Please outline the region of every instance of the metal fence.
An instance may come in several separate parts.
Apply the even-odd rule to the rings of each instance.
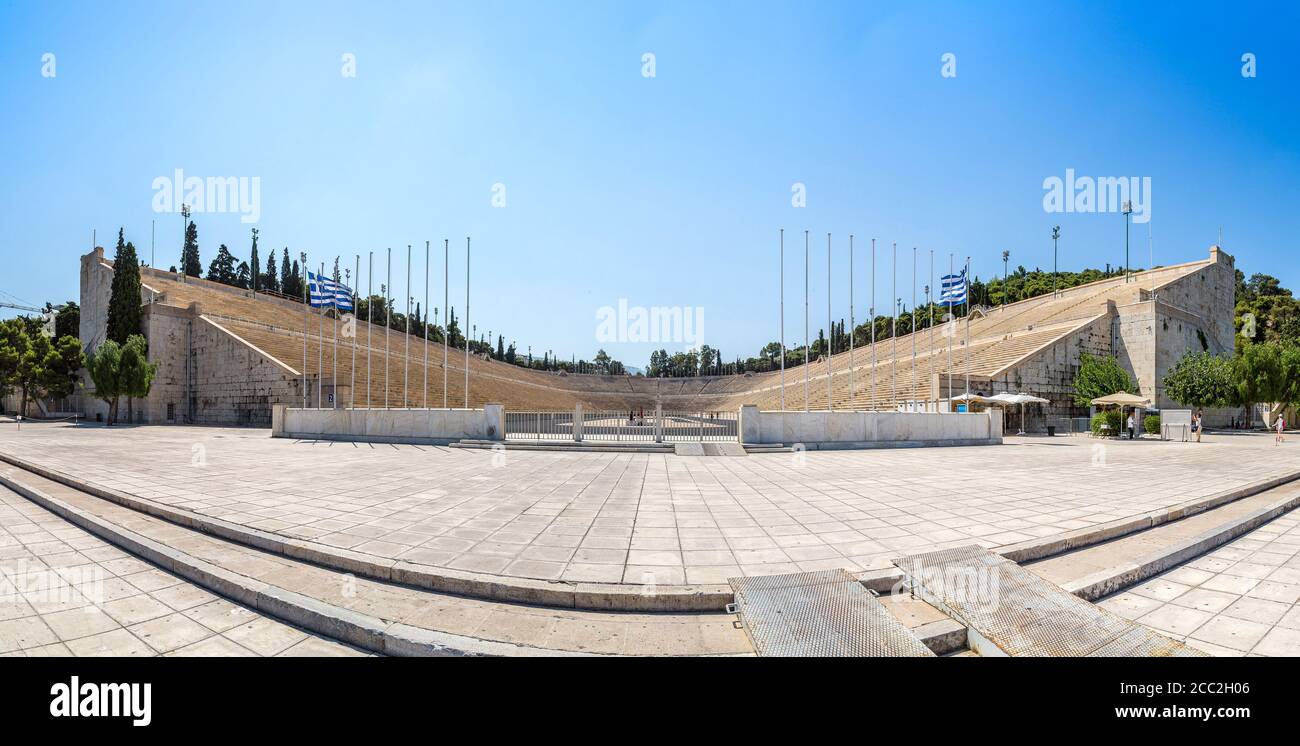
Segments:
[[[738,441],[738,431],[737,412],[663,412],[663,440],[668,441]]]
[[[505,433],[507,438],[522,440],[573,440],[573,429],[574,415],[573,411],[561,412],[544,412],[540,411],[524,412],[505,411]]]
[[[583,411],[577,420],[578,414],[571,411],[553,412],[505,412],[505,437],[512,440],[575,441],[575,429],[580,432],[582,441],[641,443],[665,442],[738,441],[737,412],[700,412],[666,411],[658,414],[654,411],[633,410],[629,411]]]

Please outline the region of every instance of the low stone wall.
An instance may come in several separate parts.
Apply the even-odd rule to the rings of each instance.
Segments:
[[[747,444],[800,444],[813,449],[975,445],[1001,444],[1003,435],[1002,412],[996,409],[981,413],[933,413],[834,411],[759,411],[755,405],[745,405],[740,410],[739,430],[741,442]]]
[[[422,444],[443,444],[464,439],[501,440],[504,435],[504,407],[499,404],[489,404],[481,409],[304,409],[278,404],[272,406],[272,437]]]

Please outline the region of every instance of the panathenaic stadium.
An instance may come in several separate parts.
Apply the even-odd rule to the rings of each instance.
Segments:
[[[1029,413],[1032,426],[1047,418],[1083,417],[1089,412],[1072,404],[1071,388],[1081,353],[1116,356],[1157,408],[1170,406],[1160,383],[1166,371],[1189,349],[1229,354],[1233,348],[1234,259],[1212,246],[1208,258],[1097,282],[972,314],[971,324],[941,325],[846,352],[785,373],[784,400],[780,372],[676,378],[550,373],[472,356],[469,361],[469,397],[465,397],[465,352],[453,350],[446,360],[441,346],[358,321],[354,338],[338,337],[332,319],[304,318],[302,304],[189,277],[142,267],[146,328],[151,358],[161,366],[148,400],[135,408],[140,423],[270,425],[275,404],[315,408],[411,408],[497,404],[509,412],[568,412],[580,404],[589,412],[662,411],[733,414],[744,405],[775,410],[820,410],[929,411],[944,408],[950,394],[1028,391],[1051,401]],[[81,337],[90,353],[104,336],[113,266],[98,248],[81,259]],[[86,395],[85,417],[104,417],[106,406]]]
[[[953,334],[937,327],[831,357],[782,373],[685,378],[559,375],[472,357],[402,334],[359,322],[351,335],[296,302],[143,268],[143,325],[158,375],[134,425],[108,428],[90,390],[80,421],[6,421],[0,431],[0,553],[71,577],[85,567],[112,577],[69,605],[32,603],[0,622],[0,653],[75,655],[354,655],[1169,656],[1300,655],[1300,473],[1289,444],[1258,433],[1210,431],[1203,440],[1171,431],[1119,440],[1039,427],[1081,416],[1070,389],[1084,353],[1115,357],[1139,384],[1138,394],[1171,419],[1178,410],[1160,388],[1164,373],[1189,350],[1232,351],[1234,260],[1215,246],[1204,259],[1110,279],[971,315]],[[81,258],[81,337],[91,352],[103,341],[113,268],[98,248]],[[953,408],[970,393],[1032,392],[1042,398],[1023,433],[1011,435],[1001,409]]]

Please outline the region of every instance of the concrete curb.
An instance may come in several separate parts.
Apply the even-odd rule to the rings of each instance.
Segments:
[[[0,483],[73,524],[126,551],[216,594],[303,629],[383,655],[428,657],[501,656],[584,656],[579,652],[557,651],[482,640],[420,628],[367,615],[231,572],[70,505],[56,498],[0,474]]]
[[[517,578],[440,568],[370,555],[280,535],[180,509],[90,483],[0,451],[0,461],[120,505],[225,540],[356,575],[435,591],[491,600],[600,611],[669,612],[722,611],[734,598],[730,585],[696,585],[649,586],[602,583],[578,583]],[[1037,560],[1107,541],[1185,517],[1300,479],[1297,471],[1156,511],[1058,535],[992,549],[1015,562]],[[885,595],[903,582],[903,574],[893,567],[857,573],[864,587]]]
[[[1062,587],[1086,600],[1093,601],[1129,587],[1212,550],[1300,506],[1300,495],[1277,500],[1258,510],[1157,551],[1150,553],[1128,563],[1105,569],[1068,583]]]

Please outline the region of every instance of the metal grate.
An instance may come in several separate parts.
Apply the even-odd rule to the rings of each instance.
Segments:
[[[782,575],[734,578],[729,581],[735,593],[737,611],[751,641],[760,656],[791,657],[934,657],[933,653],[850,574],[843,569]]]
[[[1118,617],[1070,593],[1004,557],[977,546],[966,546],[904,557],[894,561],[919,595],[967,626],[969,644],[981,655],[1060,657],[1155,656],[1198,656],[1200,652],[1133,622]]]

